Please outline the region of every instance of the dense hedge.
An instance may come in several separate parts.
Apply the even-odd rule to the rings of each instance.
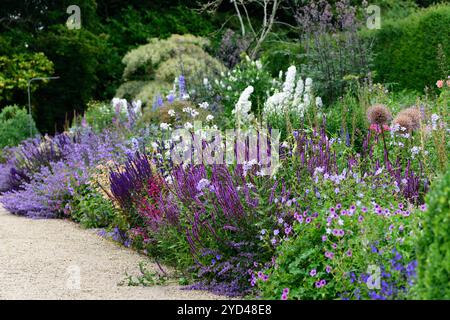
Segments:
[[[424,228],[423,234],[419,242],[418,259],[419,264],[418,292],[421,299],[450,299],[450,213],[450,170],[443,177],[441,181],[428,193],[427,203],[428,207],[428,213],[425,217]]]
[[[383,22],[382,27],[375,35],[375,56],[374,66],[377,73],[377,80],[381,82],[396,83],[402,88],[408,88],[422,91],[425,86],[434,86],[437,79],[448,76],[441,71],[438,60],[438,47],[440,43],[446,55],[447,69],[450,64],[450,5],[439,5],[418,12],[402,20],[391,22]]]

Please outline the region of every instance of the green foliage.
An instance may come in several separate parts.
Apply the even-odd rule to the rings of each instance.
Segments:
[[[264,64],[265,68],[270,72],[272,76],[276,77],[280,70],[287,70],[289,66],[294,65],[298,65],[302,64],[306,62],[304,56],[304,50],[302,46],[297,42],[281,41],[266,41],[263,46],[263,51],[261,54],[261,59]]]
[[[450,299],[450,197],[450,170],[440,178],[440,180],[435,182],[426,199],[427,205],[427,210],[423,225],[423,230],[418,243],[418,261],[419,265],[418,280],[418,294],[420,299],[434,299],[439,300],[446,299]]]
[[[218,80],[213,83],[213,88],[217,95],[222,97],[221,104],[222,102],[224,113],[226,118],[230,118],[235,105],[238,101],[241,94],[248,86],[253,86],[254,90],[250,97],[250,101],[252,102],[252,112],[259,116],[263,109],[264,104],[268,96],[273,91],[271,74],[259,60],[252,62],[247,56],[240,64],[236,65],[234,69],[222,75]]]
[[[413,268],[415,264],[413,245],[414,233],[419,215],[415,212],[410,214],[410,209],[398,203],[390,179],[386,174],[370,177],[359,177],[355,167],[354,174],[340,181],[338,189],[330,176],[315,173],[316,178],[302,177],[302,184],[296,187],[300,189],[310,185],[316,191],[308,193],[302,200],[303,205],[293,212],[294,218],[292,233],[284,237],[275,255],[277,259],[273,266],[259,271],[268,277],[267,281],[258,276],[257,286],[262,292],[262,297],[269,299],[281,299],[283,287],[289,289],[288,298],[305,300],[320,299],[375,299],[379,298],[396,299],[406,298],[407,292],[402,289],[390,292],[389,288],[408,288],[414,275]],[[384,283],[382,290],[373,290],[367,284],[373,267],[380,268],[381,279]],[[288,169],[283,177],[289,185],[289,173],[293,169]],[[323,286],[317,286],[320,280],[325,281]],[[336,231],[343,231],[344,235],[339,235]],[[267,238],[273,237],[269,232]],[[377,204],[371,203],[374,198]],[[389,214],[385,214],[385,210],[389,210]]]
[[[36,93],[37,106],[37,121],[40,127],[49,130],[53,129],[55,122],[64,123],[66,118],[71,115],[73,109],[81,114],[85,106],[95,95],[96,89],[100,89],[98,83],[98,75],[101,69],[106,67],[111,58],[106,58],[111,51],[105,37],[96,35],[86,29],[74,30],[69,30],[63,26],[55,26],[44,34],[40,35],[35,45],[51,59],[55,66],[55,74],[61,78],[53,81],[50,85]]]
[[[170,37],[173,34],[193,34],[203,36],[207,35],[214,31],[211,21],[192,9],[182,6],[159,8],[156,10],[140,10],[129,6],[121,10],[120,14],[107,19],[104,29],[108,34],[114,35],[110,40],[114,47],[118,48],[120,53],[124,53],[134,46],[146,43],[148,39],[157,37],[162,39]]]
[[[438,59],[438,46],[441,45],[447,57],[444,63],[450,65],[450,12],[450,5],[439,5],[418,12],[402,20],[384,22],[381,29],[375,33],[375,44],[374,49],[376,56],[374,60],[377,81],[396,84],[401,88],[408,88],[422,91],[425,86],[434,87],[437,79],[448,76],[439,68]]]
[[[113,119],[117,116],[115,111],[110,103],[100,102],[96,101],[92,101],[88,103],[86,112],[84,113],[84,117],[88,125],[96,132],[100,132],[109,127],[113,126]]]
[[[116,218],[116,212],[111,202],[103,197],[99,192],[87,186],[81,186],[76,192],[74,196],[74,201],[72,201],[71,218],[75,221],[79,222],[84,228],[97,228],[106,227],[112,225]]]
[[[30,119],[28,114],[26,110],[17,106],[7,106],[1,110],[0,115],[0,148],[7,146],[14,146],[19,144],[23,140],[29,137],[30,133]],[[32,121],[31,127],[33,134],[37,134],[37,130],[34,121]]]
[[[159,272],[148,270],[148,268],[142,261],[139,264],[140,275],[136,276],[130,275],[127,274],[126,279],[122,284],[126,284],[129,286],[144,286],[167,285],[167,281],[169,280],[168,276]]]
[[[11,102],[15,95],[19,95],[26,96],[27,90],[28,80],[37,77],[45,77],[51,75],[53,72],[53,63],[46,57],[44,53],[41,52],[37,53],[30,53],[14,54],[11,56],[0,56],[0,101],[5,100]],[[39,84],[33,83],[30,90],[34,91]]]
[[[182,74],[187,79],[188,84],[192,80],[198,80],[200,74],[204,77],[209,75],[213,75],[224,70],[224,66],[217,60],[208,54],[205,50],[209,43],[209,41],[203,38],[190,35],[173,35],[165,40],[156,38],[150,39],[149,43],[132,50],[126,54],[122,61],[126,65],[123,74],[123,78],[126,82],[116,91],[118,96],[124,96],[131,95],[133,99],[138,99],[147,104],[152,101],[153,96],[158,92],[169,90],[175,78]],[[131,80],[132,85],[128,84]]]

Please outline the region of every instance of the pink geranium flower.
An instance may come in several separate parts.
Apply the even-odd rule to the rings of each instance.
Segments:
[[[442,80],[438,80],[436,84],[437,87],[439,88],[443,88],[444,84],[444,81]]]

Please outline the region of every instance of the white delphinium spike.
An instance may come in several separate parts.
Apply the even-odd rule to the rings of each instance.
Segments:
[[[310,105],[311,101],[309,93],[305,93],[303,97],[303,101],[306,108],[308,108]]]
[[[294,66],[290,66],[287,71],[285,81],[283,85],[283,93],[284,91],[287,95],[291,95],[293,93],[295,84],[296,74],[296,67]]]
[[[305,92],[307,93],[311,93],[312,89],[313,80],[310,78],[306,78],[305,83]]]
[[[323,102],[321,98],[322,97],[316,97],[316,107],[318,108],[322,108],[323,106]]]
[[[302,97],[304,89],[304,82],[301,76],[297,82],[294,94],[293,104],[296,105],[301,102]]]
[[[238,101],[235,106],[235,108],[232,112],[232,114],[234,114],[239,126],[242,123],[246,123],[252,120],[253,120],[254,116],[251,113],[251,106],[252,104],[250,100],[249,100],[251,95],[254,91],[254,90],[253,86],[248,86],[241,94]]]

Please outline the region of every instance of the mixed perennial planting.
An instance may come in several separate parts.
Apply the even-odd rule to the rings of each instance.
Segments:
[[[33,218],[65,218],[80,222],[85,227],[101,228],[100,234],[144,253],[159,263],[174,266],[188,289],[203,289],[230,296],[246,296],[273,299],[402,299],[431,296],[427,290],[434,279],[426,270],[424,263],[445,274],[449,266],[433,262],[436,256],[424,258],[426,244],[430,243],[437,257],[440,243],[431,208],[448,220],[448,188],[448,176],[435,186],[436,177],[447,170],[449,148],[447,127],[450,86],[442,80],[438,81],[439,95],[434,99],[418,99],[416,105],[402,108],[386,102],[386,91],[379,92],[373,84],[365,83],[354,96],[361,110],[353,116],[351,127],[344,122],[337,130],[334,109],[344,106],[327,106],[315,95],[313,79],[300,77],[294,65],[278,78],[271,78],[260,61],[245,60],[227,75],[218,76],[217,81],[206,79],[195,88],[188,89],[183,76],[177,77],[172,88],[144,107],[140,101],[129,103],[124,99],[113,99],[111,104],[95,103],[66,132],[53,136],[38,136],[2,151],[0,169],[0,202],[12,213]],[[252,158],[251,137],[244,144],[244,160],[221,163],[195,162],[190,158],[175,163],[172,152],[184,133],[197,143],[193,147],[203,151],[214,145],[214,154],[230,150],[237,160],[238,145],[215,141],[201,130],[210,129],[223,133],[230,128],[258,133],[281,131],[279,162],[267,173],[259,156]],[[255,150],[272,155],[275,151],[263,147],[260,137]],[[258,75],[258,80],[249,84],[246,74]],[[428,195],[431,186],[440,197]]]

